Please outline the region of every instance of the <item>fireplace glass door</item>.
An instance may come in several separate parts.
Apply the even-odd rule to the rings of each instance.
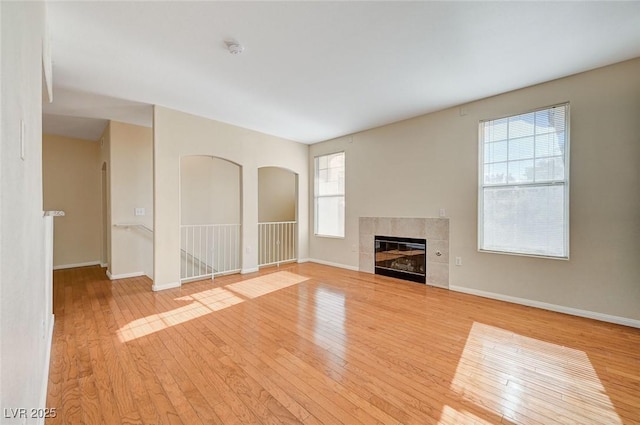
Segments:
[[[421,283],[426,283],[426,239],[403,238],[383,236],[375,236],[375,273]]]

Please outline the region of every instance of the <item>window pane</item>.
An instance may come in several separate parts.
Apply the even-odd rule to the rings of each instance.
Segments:
[[[326,156],[322,156],[318,157],[318,167],[320,170],[327,169],[328,167],[328,156],[324,155]]]
[[[509,137],[510,139],[534,135],[535,126],[534,121],[535,117],[534,113],[530,113],[509,118]]]
[[[321,197],[316,199],[316,234],[328,236],[344,237],[344,196],[333,196],[331,197]]]
[[[328,155],[328,159],[329,167],[331,167],[336,168],[336,167],[340,168],[344,167],[344,153],[340,152],[342,153],[339,153]]]
[[[525,137],[527,138],[510,139],[508,143],[509,148],[508,151],[508,158],[511,162],[513,160],[528,159],[532,159],[534,156],[534,142],[533,137]]]
[[[560,132],[565,131],[565,116],[566,106],[561,106],[535,112],[536,134],[539,134],[553,132]]]
[[[507,160],[507,141],[497,142],[489,143],[485,144],[484,153],[484,163],[491,163],[505,161]]]
[[[556,139],[555,143],[558,150],[558,153],[564,155],[565,153],[566,132],[567,131],[562,131],[555,133]]]
[[[326,169],[320,169],[318,172],[318,180],[319,186],[326,184],[329,180],[328,174],[329,176],[329,171]]]
[[[484,141],[489,142],[498,141],[507,139],[508,119],[503,119],[495,120],[488,122],[484,123]]]
[[[502,162],[504,163],[499,163],[487,165],[484,168],[485,173],[484,176],[484,184],[503,184],[507,183],[507,162]]]
[[[508,164],[508,183],[522,183],[533,182],[534,178],[534,164],[533,160],[523,160],[521,161],[510,161]]]
[[[564,162],[562,157],[553,157],[549,158],[540,159],[536,160],[536,182],[544,182],[553,181],[564,180]]]
[[[482,248],[488,250],[529,254],[557,256],[566,257],[564,235],[565,222],[564,205],[564,185],[553,186],[506,188],[484,188],[483,193],[484,219]]]
[[[535,155],[537,158],[558,155],[557,148],[555,133],[547,133],[549,134],[540,135],[536,136],[535,143]]]
[[[344,174],[342,170],[337,170],[330,169],[326,170],[320,170],[318,178],[318,189],[317,196],[330,195],[338,195],[344,193]]]

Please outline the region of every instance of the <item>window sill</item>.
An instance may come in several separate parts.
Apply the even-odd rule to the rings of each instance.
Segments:
[[[547,259],[554,260],[569,261],[570,257],[569,256],[563,257],[543,255],[530,254],[526,253],[519,253],[503,251],[496,251],[492,250],[478,249],[479,253],[507,255],[511,256],[526,257],[534,258]]]
[[[332,239],[345,239],[345,236],[336,236],[330,235],[314,234],[315,237],[325,238]]]

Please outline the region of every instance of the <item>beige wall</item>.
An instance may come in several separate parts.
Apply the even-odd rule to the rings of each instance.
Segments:
[[[259,222],[273,222],[296,221],[296,182],[297,178],[296,174],[288,170],[275,167],[263,167],[258,170],[258,208]]]
[[[189,155],[208,155],[229,160],[241,166],[242,196],[242,240],[243,248],[242,271],[249,272],[257,269],[258,175],[258,167],[273,166],[289,169],[301,175],[300,190],[298,194],[301,222],[298,237],[299,255],[303,258],[307,256],[308,202],[308,146],[249,130],[157,106],[154,110],[154,205],[156,213],[154,219],[155,236],[154,251],[154,289],[161,289],[177,285],[180,277],[179,194],[180,158]]]
[[[54,267],[101,262],[102,222],[102,212],[100,146],[97,142],[43,134],[43,176],[44,210],[63,210],[66,216],[56,218],[54,229]]]
[[[109,166],[108,171],[109,175],[110,233],[110,258],[109,271],[113,278],[137,274],[153,275],[153,235],[149,232],[135,227],[125,228],[116,226],[124,224],[141,224],[151,229],[153,228],[153,171],[152,128],[111,121],[105,134],[105,147],[108,151]],[[145,208],[145,216],[134,216],[134,208]]]
[[[18,408],[45,408],[52,324],[50,289],[43,286],[51,272],[45,268],[45,220],[43,216],[42,161],[42,51],[46,6],[44,2],[4,2],[0,3],[0,200],[0,346],[0,405],[1,409]],[[20,121],[24,122],[24,157],[20,158]],[[25,423],[23,419],[4,417],[2,423],[8,425]]]
[[[241,170],[238,165],[228,161],[210,156],[186,156],[181,158],[180,181],[181,224],[237,224],[241,222],[240,200],[241,196]]]
[[[442,207],[450,219],[450,256],[462,256],[463,266],[450,265],[450,286],[468,290],[485,292],[635,320],[640,320],[640,180],[640,58],[604,68],[512,92],[464,105],[464,109],[454,108],[311,146],[309,164],[313,171],[313,156],[341,150],[346,151],[346,237],[342,239],[310,237],[310,257],[353,267],[358,267],[358,217],[365,216],[436,217]],[[515,114],[566,101],[571,103],[570,261],[484,253],[477,251],[478,147],[478,120]]]

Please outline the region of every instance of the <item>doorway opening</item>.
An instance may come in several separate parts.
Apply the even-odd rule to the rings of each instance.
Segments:
[[[277,167],[263,167],[258,170],[258,251],[258,266],[276,265],[297,260],[297,236],[298,232],[297,211],[297,201],[298,179],[297,174],[289,170]]]
[[[180,164],[180,232],[181,283],[188,281],[212,278],[217,275],[235,273],[241,270],[241,169],[239,165],[221,158],[200,155],[182,157]]]

